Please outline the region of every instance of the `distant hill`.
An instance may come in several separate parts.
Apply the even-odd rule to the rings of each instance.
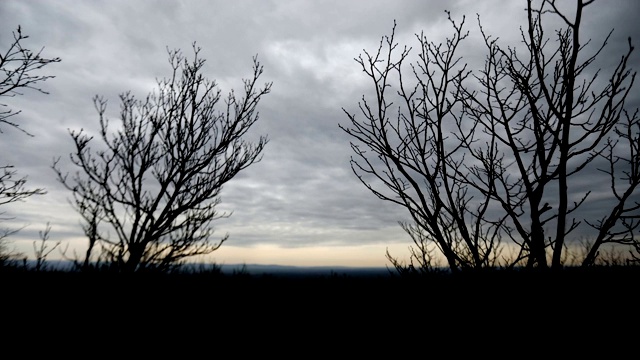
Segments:
[[[333,266],[316,266],[312,267],[298,266],[269,265],[257,264],[235,264],[233,265],[220,265],[221,269],[224,273],[245,272],[251,275],[298,276],[331,276],[384,277],[390,276],[390,270],[384,267],[355,267]]]
[[[296,266],[253,264],[209,264],[196,263],[184,265],[184,270],[189,271],[209,270],[214,266],[219,267],[224,274],[246,274],[254,276],[276,276],[280,277],[335,276],[368,277],[387,277],[391,275],[390,269],[383,267],[357,267],[335,266]],[[67,271],[73,269],[73,262],[64,260],[50,260],[45,263],[45,270],[52,270]],[[27,260],[26,265],[30,268],[35,268],[35,260]]]

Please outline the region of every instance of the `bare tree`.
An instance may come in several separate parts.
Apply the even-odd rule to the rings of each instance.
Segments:
[[[613,243],[639,248],[633,234],[637,228],[639,204],[633,194],[640,180],[638,172],[640,122],[636,112],[625,111],[625,102],[635,79],[627,64],[633,49],[629,40],[629,48],[602,84],[600,70],[587,71],[604,49],[609,38],[589,53],[589,41],[582,43],[580,37],[582,13],[594,1],[577,0],[574,15],[563,14],[553,0],[529,1],[527,5],[528,23],[521,33],[525,50],[504,46],[485,32],[479,21],[487,52],[484,68],[472,74],[454,53],[467,34],[449,17],[455,34],[443,44],[430,43],[423,35],[418,36],[421,51],[407,81],[407,72],[402,66],[409,53],[406,47],[397,60],[392,60],[396,46],[392,37],[386,38],[386,53],[382,43],[376,55],[355,59],[374,81],[377,100],[373,107],[363,98],[360,108],[365,120],[359,123],[355,114],[347,113],[353,126],[343,129],[357,140],[352,146],[357,156],[352,161],[352,169],[364,184],[379,197],[399,204],[408,209],[416,226],[405,227],[415,241],[411,257],[419,260],[425,241],[435,243],[453,270],[500,266],[562,267],[568,236],[584,222],[599,232],[582,264],[593,265],[602,244]],[[594,169],[609,174],[613,209],[601,219],[581,219],[576,215],[591,193],[570,184],[578,176]],[[555,31],[555,43],[549,40],[543,18],[559,18],[566,27]],[[394,95],[387,88],[396,88],[399,104],[396,121],[388,115]],[[519,251],[503,257],[502,240],[506,237]]]
[[[43,82],[54,77],[49,75],[40,75],[37,70],[51,63],[61,62],[60,58],[46,58],[42,56],[43,47],[39,52],[34,52],[25,47],[24,43],[30,37],[23,34],[20,25],[13,34],[12,40],[5,51],[0,53],[0,133],[2,133],[5,125],[19,130],[28,135],[33,136],[21,127],[19,123],[14,120],[21,111],[15,111],[6,104],[3,99],[23,95],[23,91],[28,89],[47,94],[49,94],[38,86]],[[44,188],[28,189],[26,185],[26,177],[18,178],[17,173],[13,165],[0,165],[0,206],[22,200],[31,196],[45,194]],[[0,235],[0,243],[8,236],[16,232],[18,230],[4,230]],[[0,253],[4,252],[0,248]],[[0,246],[6,247],[6,244]]]
[[[255,57],[253,64],[253,77],[244,81],[244,95],[240,98],[231,90],[222,109],[218,108],[223,98],[216,82],[207,79],[201,74],[205,60],[199,57],[200,48],[193,44],[194,58],[189,60],[178,50],[168,52],[172,73],[169,78],[158,80],[158,94],[152,93],[143,100],[137,100],[129,92],[120,96],[121,108],[118,128],[112,135],[106,115],[106,99],[95,97],[94,102],[99,115],[100,135],[104,148],[91,149],[93,137],[82,131],[69,131],[77,149],[70,157],[72,163],[79,169],[71,179],[61,171],[59,157],[52,165],[61,183],[72,192],[75,207],[85,222],[84,230],[90,241],[85,260],[86,266],[93,250],[99,249],[98,258],[115,266],[121,271],[130,272],[151,268],[165,270],[191,256],[210,253],[220,247],[229,235],[212,242],[211,221],[230,215],[216,211],[222,186],[239,172],[260,159],[260,155],[268,140],[262,135],[255,144],[243,140],[244,135],[258,119],[257,106],[262,97],[271,91],[271,82],[259,88],[256,83],[264,70]],[[116,235],[110,238],[109,230]]]
[[[40,241],[37,243],[35,240],[33,243],[33,247],[35,259],[34,271],[43,271],[47,269],[47,256],[57,248],[61,245],[61,240],[52,245],[49,240],[51,227],[49,222],[47,223],[44,231],[39,231]]]
[[[639,224],[632,217],[640,205],[631,197],[640,180],[637,170],[640,160],[638,153],[638,122],[637,111],[630,114],[625,111],[625,103],[636,77],[627,64],[633,50],[629,39],[629,49],[601,83],[601,70],[590,67],[604,50],[611,32],[602,44],[590,50],[590,41],[582,42],[580,31],[583,12],[593,1],[577,0],[573,15],[561,12],[554,1],[538,1],[537,6],[530,0],[527,4],[528,27],[521,32],[525,50],[522,54],[511,48],[505,49],[483,32],[489,55],[484,69],[477,78],[482,90],[476,93],[467,92],[465,108],[472,119],[476,120],[500,147],[502,166],[489,177],[484,175],[493,168],[485,164],[469,168],[474,176],[469,184],[494,197],[508,213],[526,253],[528,266],[548,267],[548,256],[554,269],[562,267],[562,255],[569,235],[584,222],[597,230],[598,235],[582,265],[594,265],[598,250],[605,243],[633,244],[633,232]],[[587,191],[571,184],[582,174],[596,169],[609,174],[612,193],[611,211],[602,219],[582,219],[577,216],[578,209],[588,202],[591,193],[602,188],[596,183]],[[556,42],[550,42],[543,21],[549,15],[561,20],[565,27],[554,32]],[[480,176],[501,187],[478,186]]]
[[[43,49],[35,53],[24,47],[24,42],[30,37],[23,34],[20,25],[13,34],[13,40],[6,50],[0,54],[0,99],[23,94],[23,90],[29,89],[46,94],[49,94],[38,86],[42,82],[55,77],[48,75],[41,75],[36,72],[47,64],[61,62],[60,58],[45,59],[41,54]],[[45,193],[43,189],[36,189],[30,190],[25,188],[26,178],[15,179],[16,173],[12,165],[0,166],[0,205],[17,201],[33,195]],[[0,132],[4,132],[1,126],[6,125],[19,130],[32,137],[32,135],[22,128],[13,119],[22,111],[10,109],[6,103],[0,103]]]
[[[469,75],[467,67],[456,54],[457,47],[468,35],[463,29],[464,21],[458,25],[449,17],[455,34],[443,45],[430,42],[423,34],[417,35],[420,45],[418,59],[410,68],[415,85],[410,85],[404,66],[411,50],[405,47],[396,58],[397,45],[394,41],[395,27],[390,37],[384,37],[376,53],[372,55],[367,52],[356,60],[375,84],[376,101],[372,105],[363,97],[360,107],[364,120],[359,122],[357,115],[345,111],[351,121],[352,128],[339,126],[359,142],[351,144],[357,158],[351,160],[352,169],[364,185],[380,198],[405,207],[416,225],[403,224],[403,228],[409,233],[421,254],[415,260],[432,258],[426,252],[428,247],[425,241],[432,241],[444,256],[451,270],[481,268],[495,265],[499,251],[500,234],[504,226],[505,215],[492,218],[488,212],[493,198],[487,195],[475,206],[471,206],[472,195],[468,191],[466,180],[456,176],[456,169],[464,166],[465,146],[474,132],[474,126],[465,134],[451,135],[452,125],[458,124],[457,128],[464,128],[460,115],[462,90],[459,86]],[[394,99],[399,103],[397,113],[393,114]],[[422,268],[428,267],[429,261],[419,261]],[[395,81],[397,85],[395,94],[390,91]]]

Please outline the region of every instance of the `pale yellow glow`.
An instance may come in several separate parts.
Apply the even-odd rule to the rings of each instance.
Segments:
[[[388,245],[377,244],[373,245],[343,246],[319,246],[295,248],[285,248],[272,245],[262,245],[251,247],[238,247],[225,245],[205,259],[218,264],[264,264],[298,266],[342,266],[365,267],[384,267],[390,264],[385,257],[386,248],[395,256],[403,257],[407,251],[407,244],[394,244]]]
[[[393,256],[403,259],[408,256],[407,244],[388,244],[378,244],[346,246],[315,246],[292,248],[280,247],[276,245],[261,245],[249,247],[239,247],[225,244],[210,255],[202,257],[194,257],[190,261],[197,262],[234,265],[239,264],[252,264],[298,266],[337,266],[360,267],[384,267],[390,264],[385,256],[387,248]],[[67,239],[64,244],[46,258],[52,260],[59,260],[65,257],[57,250],[65,248],[66,258],[82,257],[86,248],[86,239],[82,238]],[[19,241],[14,243],[16,250],[24,254],[33,259],[32,241]]]

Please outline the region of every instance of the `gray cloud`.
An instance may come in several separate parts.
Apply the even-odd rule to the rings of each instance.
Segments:
[[[337,126],[349,122],[342,110],[355,111],[362,94],[369,94],[371,85],[353,59],[365,49],[375,51],[381,36],[389,34],[395,18],[398,24],[398,41],[416,46],[414,34],[424,30],[426,35],[440,42],[450,31],[444,10],[449,9],[458,22],[464,14],[472,36],[461,49],[471,63],[481,63],[484,58],[483,44],[478,41],[476,13],[480,14],[486,29],[506,42],[518,42],[518,21],[524,18],[524,3],[497,1],[294,1],[199,1],[179,2],[157,1],[0,1],[0,45],[4,46],[18,24],[31,38],[27,45],[37,48],[45,46],[44,56],[60,56],[63,62],[46,67],[43,72],[57,77],[43,85],[50,95],[29,92],[9,100],[12,107],[24,110],[18,119],[35,137],[27,137],[11,129],[0,135],[2,162],[15,164],[20,175],[28,175],[30,186],[44,186],[50,193],[5,208],[17,225],[32,224],[13,238],[27,251],[47,221],[53,223],[52,240],[82,239],[78,218],[66,201],[70,194],[57,182],[50,168],[53,157],[67,158],[73,147],[67,129],[97,131],[99,121],[91,100],[96,93],[109,99],[109,116],[118,117],[118,94],[130,90],[140,98],[154,89],[155,79],[169,75],[166,48],[181,48],[187,56],[194,41],[202,48],[206,75],[217,80],[223,92],[239,87],[241,78],[251,75],[251,57],[257,54],[265,69],[263,81],[274,81],[273,92],[265,97],[259,109],[261,118],[249,135],[250,139],[266,133],[270,139],[262,160],[224,186],[220,211],[234,211],[232,216],[215,224],[219,234],[230,232],[229,246],[248,247],[267,244],[288,248],[400,243],[410,243],[396,221],[409,219],[404,210],[379,200],[359,183],[349,168],[350,140]],[[640,4],[621,0],[599,5],[588,19],[585,36],[600,37],[612,27],[617,27],[610,45],[616,54],[624,50],[625,38],[639,34],[634,18]]]

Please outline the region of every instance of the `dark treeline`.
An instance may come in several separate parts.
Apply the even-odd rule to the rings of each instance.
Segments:
[[[366,353],[370,351],[414,354],[417,350],[434,356],[447,353],[512,357],[514,353],[538,354],[542,359],[551,351],[585,351],[583,339],[589,339],[589,352],[606,350],[609,355],[632,352],[624,344],[634,344],[635,331],[629,329],[640,320],[634,304],[640,268],[633,266],[567,268],[558,271],[514,269],[479,272],[432,272],[421,275],[402,276],[393,270],[388,276],[300,275],[254,275],[242,272],[222,273],[213,267],[198,270],[126,273],[110,271],[33,271],[16,267],[0,269],[0,308],[4,309],[2,320],[4,353],[13,354],[16,349],[5,344],[20,344],[30,334],[43,337],[34,349],[20,348],[20,353],[32,355],[59,347],[101,341],[106,351],[163,352],[203,352],[202,344],[220,343],[219,347],[233,347],[233,351],[287,354],[299,354],[299,346],[318,347],[318,351]],[[246,349],[237,345],[238,337],[250,341],[252,346]],[[285,341],[297,344],[278,348],[266,345]],[[526,351],[533,339],[545,339]],[[452,347],[451,341],[462,342],[459,349]],[[548,337],[558,337],[560,343],[552,343]],[[416,344],[407,350],[407,343]]]

